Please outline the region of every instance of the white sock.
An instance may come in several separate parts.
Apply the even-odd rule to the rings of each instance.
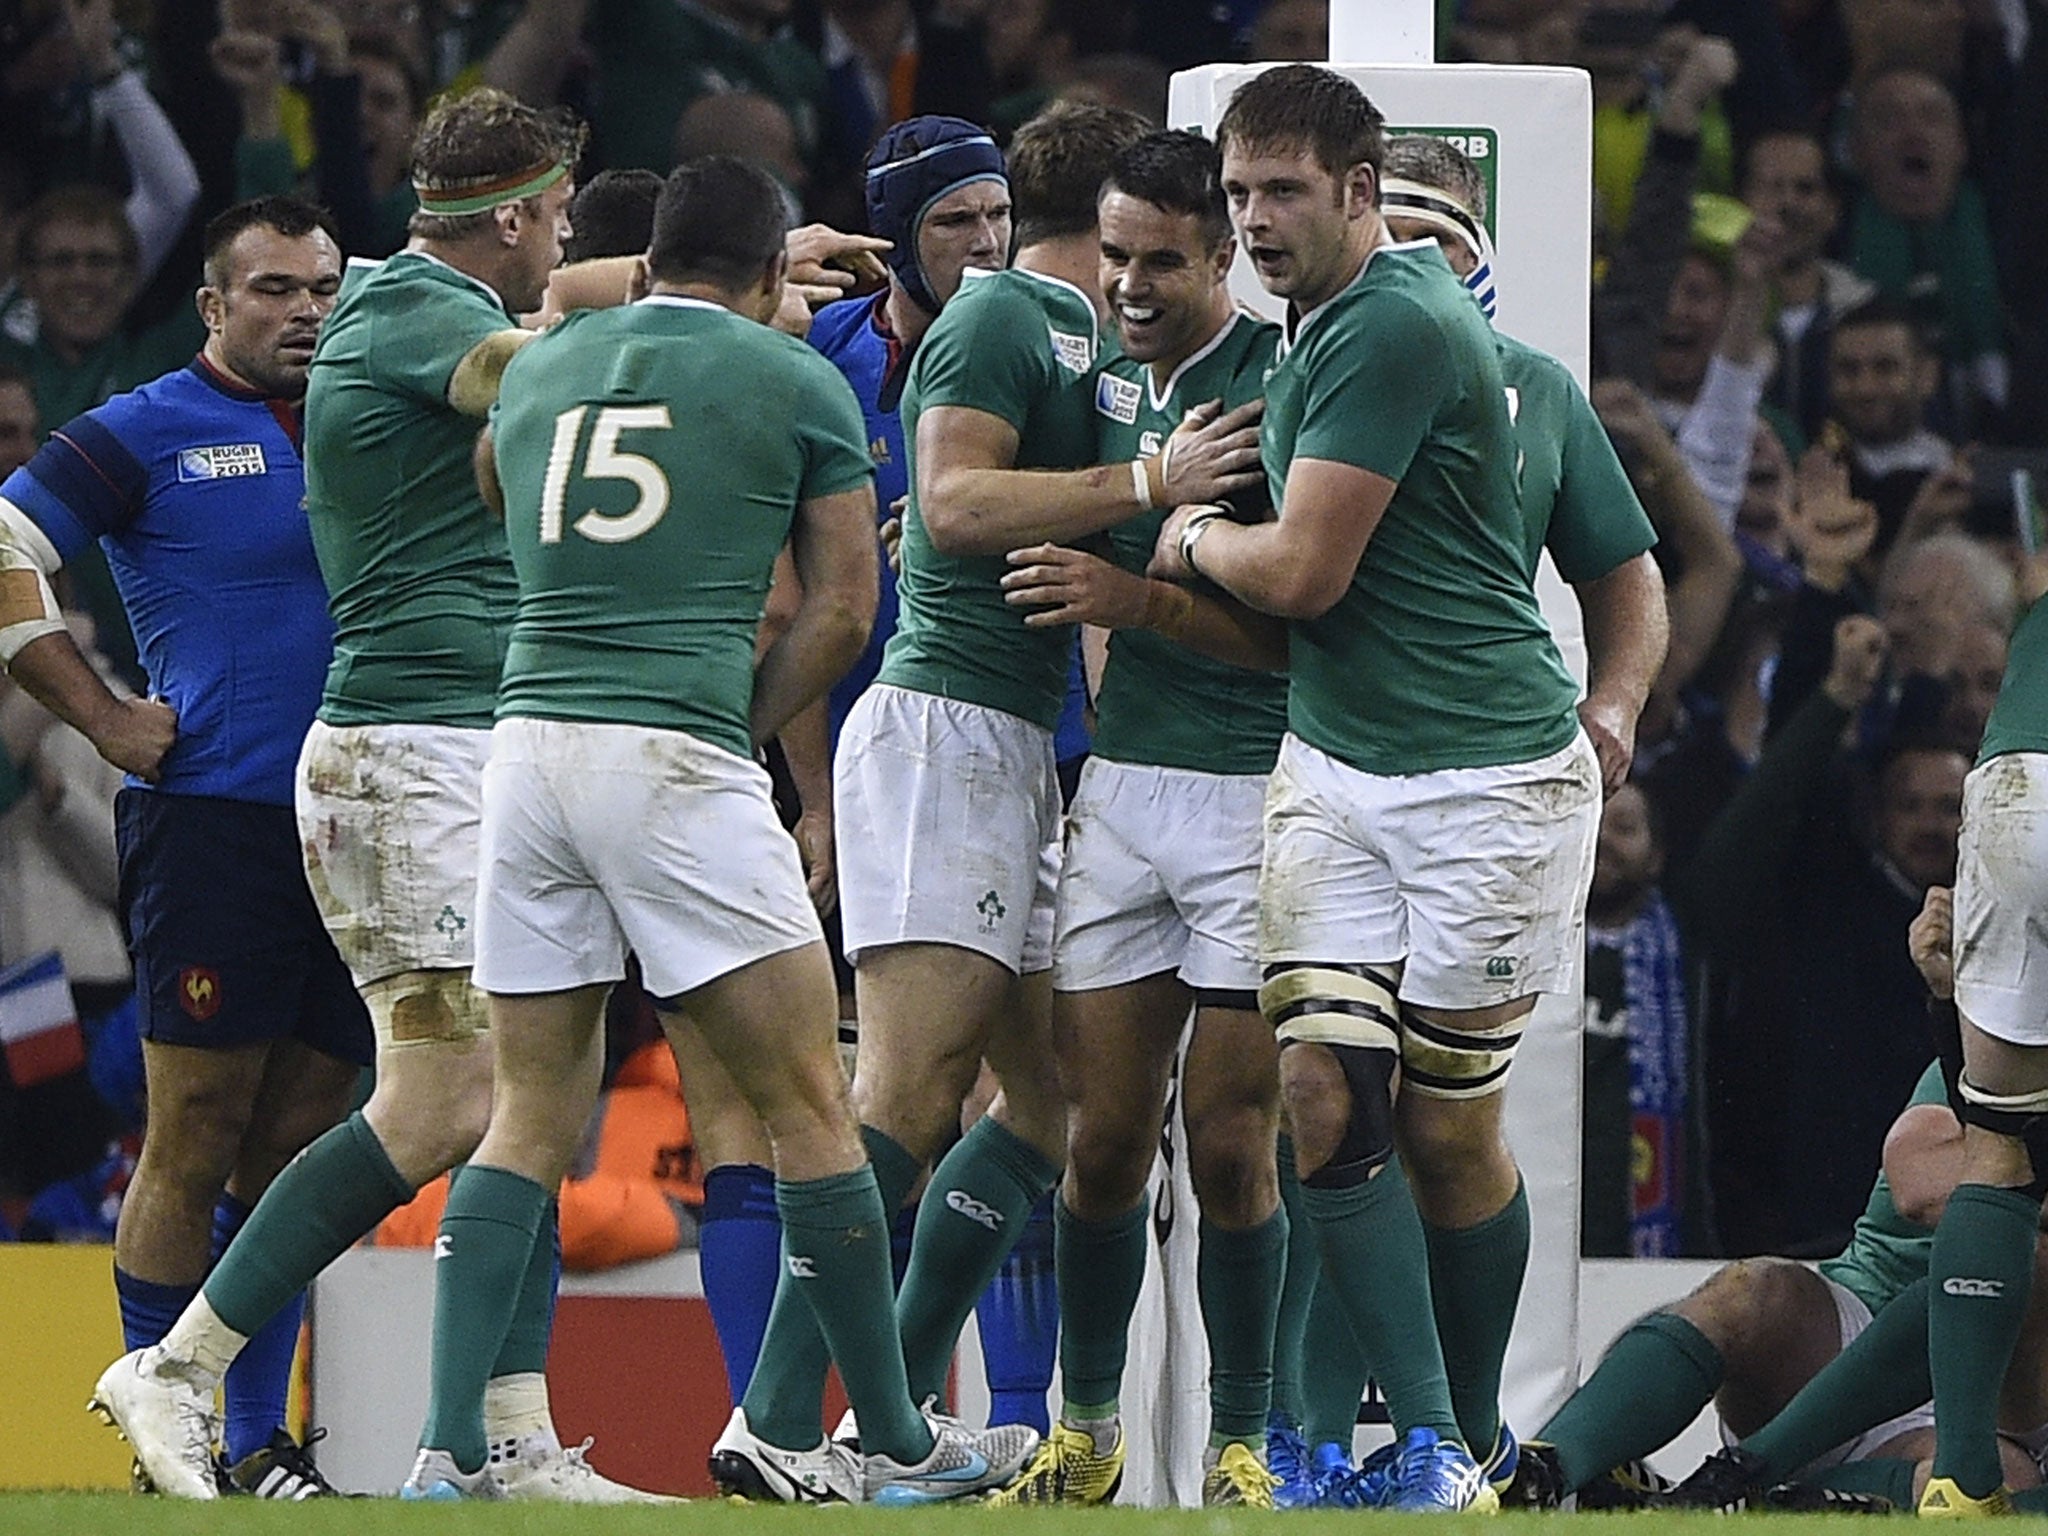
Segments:
[[[167,1358],[190,1368],[188,1373],[198,1376],[203,1383],[217,1385],[250,1339],[227,1326],[208,1302],[202,1290],[187,1307],[164,1337],[160,1346]]]
[[[1062,1414],[1061,1421],[1067,1428],[1090,1435],[1095,1455],[1106,1456],[1113,1451],[1120,1434],[1120,1415],[1114,1415],[1104,1418],[1077,1418]]]
[[[517,1443],[534,1434],[544,1434],[551,1448],[560,1446],[553,1429],[545,1375],[539,1372],[521,1372],[490,1378],[485,1387],[483,1408],[486,1436],[494,1451],[505,1442]]]

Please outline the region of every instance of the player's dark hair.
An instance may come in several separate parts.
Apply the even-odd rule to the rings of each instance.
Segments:
[[[1097,198],[1120,152],[1153,130],[1143,117],[1126,109],[1063,101],[1048,108],[1017,129],[1007,152],[1017,246],[1094,231],[1097,224]]]
[[[1484,177],[1470,157],[1444,138],[1430,134],[1402,134],[1387,140],[1382,168],[1387,177],[1399,177],[1442,192],[1464,205],[1479,223],[1484,224],[1487,214],[1487,193]]]
[[[1127,146],[1116,158],[1102,192],[1114,190],[1151,204],[1168,213],[1198,217],[1203,238],[1211,248],[1232,239],[1233,231],[1220,179],[1220,155],[1214,144],[1196,133],[1175,130],[1151,133]]]
[[[293,239],[324,229],[339,250],[342,243],[335,223],[326,208],[292,195],[271,195],[234,204],[212,218],[205,227],[203,238],[203,268],[206,285],[218,289],[228,283],[227,252],[236,240],[249,228],[264,227]]]
[[[124,198],[109,189],[95,184],[73,183],[59,186],[37,198],[22,214],[17,228],[15,249],[19,260],[26,266],[39,260],[41,239],[49,225],[62,222],[96,225],[114,231],[131,274],[140,264],[139,242],[127,217]]]
[[[668,283],[707,282],[733,291],[754,285],[784,247],[788,229],[786,208],[778,183],[763,169],[731,157],[710,156],[684,163],[669,175],[656,204],[648,260],[653,279]]]
[[[1835,321],[1832,334],[1836,336],[1857,328],[1898,327],[1905,331],[1917,351],[1924,355],[1932,355],[1939,350],[1938,339],[1928,317],[1910,302],[1897,296],[1880,294],[1852,307]]]
[[[665,183],[659,173],[644,169],[615,169],[602,172],[578,189],[568,211],[573,234],[562,250],[565,263],[603,258],[639,255],[647,250],[652,238],[656,206]]]
[[[1328,68],[1309,64],[1285,64],[1260,73],[1236,91],[1217,125],[1216,141],[1227,148],[1233,141],[1247,152],[1309,152],[1323,170],[1340,179],[1355,165],[1369,164],[1378,180],[1385,156],[1384,117],[1356,85]]]
[[[413,142],[410,172],[414,187],[453,199],[527,171],[537,173],[555,164],[573,164],[580,156],[588,130],[566,109],[537,109],[496,88],[482,87],[437,102],[421,125]],[[425,239],[459,241],[494,225],[494,209],[461,214],[413,213],[408,225],[409,233]]]

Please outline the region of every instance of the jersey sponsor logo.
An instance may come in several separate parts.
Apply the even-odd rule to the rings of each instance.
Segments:
[[[1149,457],[1157,454],[1163,449],[1163,438],[1156,429],[1146,429],[1140,433],[1138,448],[1138,457]]]
[[[1105,373],[1099,377],[1096,395],[1096,407],[1099,413],[1124,425],[1134,425],[1142,398],[1142,389],[1137,383]]]
[[[787,1264],[790,1275],[797,1279],[816,1279],[815,1257],[793,1254],[788,1256]]]
[[[196,1022],[204,1022],[217,1015],[223,1000],[223,993],[218,972],[210,967],[188,966],[180,972],[177,984],[178,1001],[184,1012]]]
[[[1994,1299],[2002,1296],[2005,1288],[2004,1282],[1996,1279],[1965,1277],[1951,1277],[1943,1281],[1942,1289],[1945,1294],[1956,1297]]]
[[[992,1232],[996,1231],[1004,1221],[1002,1213],[986,1203],[982,1202],[960,1189],[953,1189],[946,1192],[945,1203],[948,1208]]]
[[[433,1248],[433,1259],[437,1261],[453,1257],[452,1238],[448,1235],[443,1233],[436,1236]]]
[[[1056,360],[1064,367],[1077,374],[1085,374],[1093,362],[1093,344],[1089,337],[1059,331],[1048,327]]]
[[[267,474],[267,464],[261,443],[189,447],[179,450],[177,456],[177,479],[185,483]]]
[[[1503,980],[1510,979],[1515,975],[1516,963],[1512,957],[1496,956],[1485,961],[1484,974],[1489,980]]]
[[[869,444],[870,459],[877,465],[889,465],[894,461],[887,438],[883,436],[876,436]]]

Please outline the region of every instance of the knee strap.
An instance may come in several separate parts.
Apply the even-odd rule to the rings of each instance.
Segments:
[[[1474,1100],[1504,1091],[1514,1056],[1521,1041],[1527,1016],[1488,1030],[1462,1030],[1418,1017],[1411,1008],[1401,1011],[1401,1051],[1404,1091],[1441,1100]]]
[[[471,984],[471,972],[467,968],[398,973],[360,987],[381,1050],[413,1046],[462,1043],[489,1030],[487,998]]]
[[[2019,1095],[1995,1095],[1978,1088],[1964,1074],[1959,1081],[1963,1122],[2022,1142],[2031,1163],[2031,1180],[2018,1191],[2037,1201],[2048,1199],[2048,1089]]]
[[[1390,1053],[1399,1050],[1399,1013],[1394,980],[1389,974],[1363,964],[1291,962],[1267,965],[1257,1004],[1282,1044],[1299,1043],[1352,1046]]]

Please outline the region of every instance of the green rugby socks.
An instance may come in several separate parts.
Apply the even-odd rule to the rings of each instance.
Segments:
[[[1485,1459],[1495,1446],[1500,1424],[1499,1401],[1505,1356],[1514,1322],[1530,1249],[1530,1215],[1525,1186],[1519,1180],[1513,1197],[1500,1212],[1472,1227],[1452,1230],[1425,1224],[1434,1313],[1454,1408],[1466,1444],[1476,1458]]]
[[[1653,1453],[1685,1430],[1714,1397],[1726,1369],[1719,1351],[1694,1325],[1673,1313],[1654,1313],[1637,1321],[1617,1339],[1593,1374],[1534,1437],[1555,1445],[1567,1488],[1574,1490],[1628,1459]]]
[[[1261,1451],[1271,1400],[1273,1344],[1288,1241],[1287,1215],[1281,1206],[1265,1222],[1245,1230],[1226,1230],[1203,1218],[1199,1225],[1198,1291],[1210,1356],[1211,1447],[1235,1441]]]
[[[2004,1482],[1995,1436],[1999,1392],[2028,1304],[2041,1202],[2019,1191],[1966,1183],[1953,1191],[1935,1234],[1930,1261],[1929,1354],[1937,1431],[1933,1476],[1950,1479],[1971,1498],[1986,1497]]]
[[[1829,1450],[1928,1401],[1931,1395],[1928,1348],[1929,1281],[1923,1278],[1910,1285],[1876,1313],[1868,1327],[1796,1393],[1776,1417],[1739,1443],[1741,1448],[1763,1458],[1772,1477],[1783,1480]]]
[[[1308,1212],[1302,1201],[1292,1139],[1283,1132],[1278,1138],[1277,1163],[1281,1201],[1289,1220],[1286,1255],[1276,1317],[1271,1404],[1273,1414],[1291,1426],[1301,1426],[1307,1413],[1303,1402],[1304,1340],[1320,1267],[1319,1249]]]
[[[1061,1196],[1054,1200],[1055,1273],[1060,1305],[1060,1360],[1064,1418],[1071,1422],[1114,1418],[1127,1355],[1130,1324],[1146,1270],[1148,1236],[1149,1198],[1107,1222],[1089,1222],[1073,1214]]]

